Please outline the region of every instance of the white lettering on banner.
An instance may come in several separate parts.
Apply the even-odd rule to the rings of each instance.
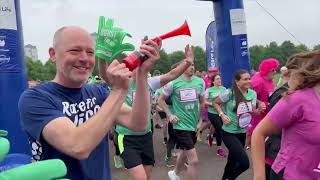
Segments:
[[[230,17],[231,27],[232,35],[237,35],[244,34],[248,33],[246,31],[246,25],[245,14],[244,9],[230,9]]]
[[[212,40],[210,46],[211,47],[210,54],[210,69],[216,68],[215,60],[214,47],[214,43]]]
[[[14,0],[0,0],[0,29],[6,29],[17,30],[16,13],[15,9],[15,5]]]
[[[73,121],[76,126],[79,126],[95,114],[97,113],[100,108],[100,106],[98,105],[96,105],[96,98],[94,97],[91,99],[87,99],[79,103],[75,103],[71,104],[68,102],[62,102],[63,108],[63,114],[68,115],[66,116],[70,117],[73,115],[75,115],[74,120],[75,121]]]
[[[5,63],[6,63],[10,62],[10,57],[6,57],[5,55],[0,55],[0,64]]]

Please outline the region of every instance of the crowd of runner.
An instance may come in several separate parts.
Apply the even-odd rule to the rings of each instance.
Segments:
[[[150,58],[132,73],[116,60],[110,64],[105,61],[100,62],[101,79],[107,83],[86,82],[94,63],[94,51],[87,32],[77,27],[66,27],[56,31],[53,46],[49,51],[51,59],[57,64],[57,74],[54,80],[29,89],[21,97],[19,105],[23,128],[27,133],[32,147],[41,147],[41,152],[37,149],[33,149],[33,160],[56,158],[63,159],[68,168],[68,177],[72,179],[109,179],[106,173],[108,148],[103,142],[108,138],[112,140],[115,148],[114,163],[115,168],[125,167],[132,180],[151,180],[152,168],[157,160],[154,156],[153,132],[157,129],[161,129],[166,150],[165,160],[166,166],[174,169],[168,171],[169,180],[179,180],[185,168],[188,178],[194,180],[198,179],[198,167],[199,161],[195,144],[205,135],[209,147],[217,145],[216,155],[226,160],[223,176],[216,179],[233,180],[250,168],[250,162],[247,153],[251,150],[253,162],[254,179],[292,179],[315,180],[320,179],[320,108],[320,51],[300,53],[289,58],[285,66],[279,68],[279,60],[272,58],[262,60],[256,73],[240,69],[235,72],[231,87],[225,87],[218,69],[213,69],[205,73],[195,72],[193,51],[190,45],[185,46],[185,58],[173,65],[169,71],[162,74],[157,70],[152,77],[149,71],[159,58],[160,45],[148,39],[142,42],[140,50]],[[274,82],[275,76],[281,68],[281,81]]]

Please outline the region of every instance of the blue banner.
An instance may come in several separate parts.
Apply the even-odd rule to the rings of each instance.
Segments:
[[[5,72],[9,72],[14,73],[21,72],[22,68],[22,63],[19,58],[17,58],[18,53],[17,52],[18,47],[17,42],[18,42],[17,37],[17,31],[13,30],[0,29],[0,71],[1,73]]]
[[[218,69],[217,56],[217,40],[216,42],[217,36],[216,25],[215,21],[213,21],[208,25],[206,33],[206,50],[207,68],[209,70],[214,69]]]
[[[1,73],[6,72],[21,72],[22,68],[22,63],[20,60],[21,57],[17,57],[24,52],[19,52],[18,43],[20,43],[19,39],[18,38],[18,30],[16,18],[15,2],[12,0],[0,0],[0,71]]]
[[[236,35],[233,40],[234,42],[234,56],[237,63],[237,67],[240,69],[244,69],[250,72],[249,55],[248,44],[247,40],[247,36],[246,34],[242,34],[240,35]]]
[[[18,153],[31,154],[26,135],[21,129],[18,105],[19,98],[21,94],[27,87],[27,77],[24,60],[24,48],[21,19],[20,8],[20,0],[0,0],[0,97],[1,101],[0,106],[0,112],[1,116],[0,121],[0,129],[8,131],[8,138],[10,142],[10,153]]]

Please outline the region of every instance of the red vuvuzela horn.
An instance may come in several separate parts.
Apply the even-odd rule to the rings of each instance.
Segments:
[[[137,51],[134,52],[124,59],[123,58],[123,63],[125,63],[127,68],[131,71],[132,71],[138,66],[145,61],[148,57],[144,55]],[[186,20],[180,27],[172,31],[158,37],[151,39],[157,43],[159,43],[159,39],[163,40],[169,38],[176,36],[182,35],[186,35],[191,36],[191,34]]]

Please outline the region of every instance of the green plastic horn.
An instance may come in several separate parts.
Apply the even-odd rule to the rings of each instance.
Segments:
[[[60,178],[65,176],[67,172],[67,169],[63,161],[58,159],[54,159],[50,160],[41,161],[14,168],[0,173],[0,179],[3,180],[22,180],[20,179],[27,180],[50,180]]]

